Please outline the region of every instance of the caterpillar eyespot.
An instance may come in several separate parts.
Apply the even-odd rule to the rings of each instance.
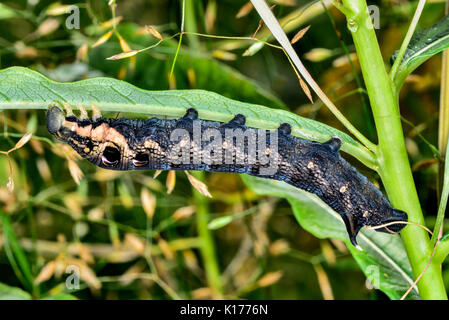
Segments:
[[[121,154],[120,156],[120,151],[116,148],[110,147],[106,147],[101,158],[103,164],[108,167],[112,167],[118,164]],[[82,151],[86,153],[90,153],[89,152],[85,152],[85,150]],[[86,147],[86,151],[89,150]]]
[[[70,112],[65,116],[60,108],[52,105],[47,112],[47,128],[57,139],[71,145],[81,156],[99,167],[116,170],[200,170],[222,172],[244,173],[265,178],[283,181],[298,188],[315,194],[340,215],[344,221],[351,243],[358,248],[356,237],[360,229],[365,226],[373,227],[393,222],[407,221],[407,214],[400,210],[393,208],[379,189],[340,156],[339,151],[342,141],[335,137],[323,143],[306,140],[291,135],[291,126],[285,122],[276,130],[267,130],[247,128],[245,116],[239,114],[226,123],[202,120],[198,116],[198,111],[192,108],[188,109],[182,118],[174,120],[166,120],[154,118],[143,120],[122,118],[116,119],[102,117],[98,109],[94,109],[94,116],[90,120],[82,111],[82,119],[78,119]],[[375,229],[382,232],[398,232],[406,225],[398,223],[385,228]]]

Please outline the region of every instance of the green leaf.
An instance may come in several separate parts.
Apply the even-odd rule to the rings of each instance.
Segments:
[[[294,215],[301,226],[318,238],[332,238],[344,241],[362,270],[370,281],[392,299],[399,299],[413,283],[413,274],[402,242],[399,235],[387,234],[365,229],[361,230],[357,238],[359,244],[363,249],[362,253],[350,244],[343,221],[338,213],[334,211],[316,196],[282,182],[275,181],[243,175],[243,180],[256,194],[276,196],[286,198],[292,207]],[[416,289],[409,294],[408,299],[419,299]]]
[[[394,81],[398,92],[407,76],[423,63],[431,57],[449,47],[449,15],[447,15],[431,27],[415,33],[411,40],[396,74]],[[392,62],[396,59],[397,51],[391,58]]]
[[[28,293],[17,287],[8,286],[8,285],[1,283],[0,284],[0,300],[31,300],[31,295]]]
[[[46,109],[51,102],[65,102],[75,107],[79,104],[83,104],[86,109],[91,109],[90,104],[94,103],[104,112],[116,112],[175,117],[182,116],[187,108],[194,108],[198,110],[201,119],[224,122],[230,120],[234,115],[239,113],[246,116],[248,126],[265,129],[274,129],[279,127],[280,123],[287,122],[292,126],[292,134],[303,138],[322,142],[333,136],[337,136],[345,142],[341,148],[370,167],[375,167],[373,156],[368,150],[346,134],[326,125],[294,114],[286,111],[232,100],[211,92],[200,90],[184,90],[150,91],[140,89],[126,82],[108,78],[96,78],[70,83],[58,83],[50,80],[38,73],[22,67],[11,67],[0,72],[0,111],[10,109]]]
[[[23,250],[22,249],[15,235],[8,215],[0,211],[0,216],[3,228],[4,245],[7,256],[14,271],[23,284],[28,290],[32,291],[34,287],[34,281],[30,265]]]
[[[441,242],[448,241],[449,239],[449,233],[448,233],[444,235],[443,235],[441,239],[440,240]]]
[[[209,222],[208,227],[208,228],[212,230],[216,230],[221,228],[227,225],[233,221],[244,217],[255,212],[257,210],[257,206],[256,206],[242,212],[237,213],[230,215],[219,217],[214,219]]]
[[[5,5],[0,3],[0,20],[2,19],[6,19],[13,18],[19,16],[16,11]]]
[[[227,215],[229,216],[225,216],[214,219],[208,224],[208,228],[211,230],[216,230],[221,228],[227,225],[233,221],[234,219],[235,218],[231,215]]]
[[[55,293],[57,294],[50,295],[42,298],[41,300],[78,300],[78,298],[70,294],[66,293]]]

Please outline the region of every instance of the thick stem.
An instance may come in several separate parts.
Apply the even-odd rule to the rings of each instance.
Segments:
[[[391,202],[396,207],[407,212],[410,221],[420,224],[424,224],[423,218],[405,146],[398,104],[392,83],[386,71],[374,29],[372,25],[367,6],[365,0],[343,0],[343,4],[349,12],[347,15],[348,27],[351,31],[367,89],[376,125],[379,141],[378,150],[379,172]],[[415,277],[419,276],[424,269],[432,252],[432,248],[428,236],[424,230],[418,227],[408,225],[401,233]],[[448,299],[443,282],[440,266],[433,261],[417,285],[422,299]]]

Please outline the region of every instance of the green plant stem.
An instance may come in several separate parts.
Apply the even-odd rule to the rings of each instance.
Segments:
[[[448,152],[449,144],[446,148],[446,152],[444,164],[443,182],[443,186],[442,191],[440,197],[440,201],[436,220],[432,237],[431,238],[431,244],[434,245],[437,243],[438,239],[442,238],[443,234],[443,226],[445,213],[449,195],[449,165],[448,167],[449,159],[449,154]]]
[[[177,58],[181,48],[182,40],[184,32],[185,20],[185,0],[181,0],[181,4],[182,8],[181,13],[182,18],[181,23],[181,28],[178,45],[176,50],[171,69],[169,77],[169,83],[171,83],[172,78],[174,74],[174,69],[176,64]]]
[[[445,50],[443,53],[443,62],[441,73],[442,77],[440,99],[440,105],[439,128],[439,138],[438,145],[440,153],[444,157],[446,151],[445,149],[448,141],[449,135],[449,50]]]
[[[444,50],[442,56],[441,79],[440,91],[439,112],[438,140],[438,149],[442,157],[445,157],[446,147],[448,143],[449,133],[449,50]],[[437,187],[437,194],[439,199],[442,190],[443,182],[444,163],[442,160],[439,164],[438,172]],[[449,0],[447,0],[445,8],[445,14],[449,14]]]
[[[223,295],[221,276],[218,265],[214,242],[212,234],[208,227],[209,219],[209,211],[208,198],[201,194],[194,188],[192,188],[196,205],[196,220],[198,232],[201,243],[200,249],[204,264],[207,279],[210,286],[214,293],[214,298],[221,299]],[[204,181],[204,171],[194,171],[190,173],[200,181]]]
[[[424,219],[421,210],[405,146],[398,105],[393,85],[386,71],[374,29],[372,25],[367,6],[365,0],[343,0],[343,4],[349,12],[347,14],[348,26],[351,31],[363,74],[375,121],[379,142],[377,152],[379,164],[379,173],[392,204],[397,208],[406,211],[410,221],[420,224],[424,224]],[[428,236],[424,230],[416,226],[408,225],[401,233],[402,237],[415,277],[418,277],[425,268],[432,251],[431,245]],[[447,299],[440,266],[433,260],[418,283],[419,292],[422,299]]]

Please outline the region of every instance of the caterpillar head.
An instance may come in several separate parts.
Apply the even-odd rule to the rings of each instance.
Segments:
[[[380,222],[381,223],[366,224],[377,229],[375,230],[380,232],[391,233],[396,233],[401,231],[407,224],[401,222],[407,222],[408,218],[407,214],[403,211],[390,207],[388,210],[388,214],[382,216]],[[384,225],[386,225],[383,227],[380,227]],[[377,227],[381,228],[376,228]]]
[[[110,127],[104,119],[96,117],[96,119],[92,120],[85,117],[86,111],[82,110],[80,119],[74,116],[69,108],[67,116],[65,116],[62,110],[56,106],[51,106],[47,112],[47,130],[59,140],[69,144],[78,154],[92,163],[101,167],[111,169],[121,169],[128,164],[123,155],[129,154],[128,141],[118,129]]]
[[[398,233],[404,228],[406,224],[402,222],[408,222],[408,217],[405,212],[394,208],[388,203],[384,203],[382,206],[378,206],[374,208],[365,208],[363,211],[355,213],[347,213],[342,216],[351,242],[357,249],[361,250],[357,242],[356,237],[362,227],[374,228],[377,232],[392,233]]]

